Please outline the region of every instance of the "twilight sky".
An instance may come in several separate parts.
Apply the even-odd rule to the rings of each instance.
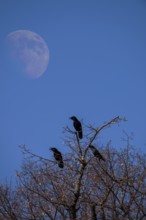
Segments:
[[[111,139],[113,146],[119,148],[125,146],[121,140],[124,130],[129,134],[133,132],[133,143],[140,152],[145,151],[146,141],[146,48],[146,0],[124,0],[120,1],[114,0],[69,0],[38,0],[26,1],[15,0],[11,1],[5,0],[1,0],[0,15],[0,25],[1,29],[0,40],[0,133],[0,181],[15,176],[15,170],[20,168],[22,156],[18,145],[25,144],[35,153],[39,154],[45,157],[53,157],[49,149],[53,145],[63,152],[67,150],[63,145],[63,129],[67,124],[72,129],[72,122],[68,117],[75,115],[86,124],[91,124],[98,126],[116,116],[126,117],[128,121],[112,127],[102,132],[97,142],[100,145],[105,143]],[[50,58],[48,67],[45,73],[38,79],[29,79],[23,76],[18,69],[15,62],[9,57],[6,47],[6,36],[10,33],[17,30],[29,30],[38,34],[44,39],[48,46],[50,54]]]

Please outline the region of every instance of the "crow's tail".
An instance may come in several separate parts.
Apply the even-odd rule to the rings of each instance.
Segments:
[[[78,134],[79,138],[82,139],[83,137],[82,131],[79,131]]]

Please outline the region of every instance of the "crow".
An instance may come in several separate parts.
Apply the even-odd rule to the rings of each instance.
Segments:
[[[54,158],[55,158],[57,162],[59,167],[61,168],[65,167],[64,166],[62,155],[60,151],[59,151],[55,148],[50,148],[50,151],[51,149],[54,153]]]
[[[73,125],[75,129],[78,133],[79,138],[82,139],[83,138],[82,127],[81,122],[74,116],[70,117],[71,120],[73,120]]]
[[[101,160],[105,161],[104,157],[103,157],[97,149],[92,145],[89,146],[89,147],[92,151],[92,152],[96,158],[97,157],[99,160],[100,161]]]

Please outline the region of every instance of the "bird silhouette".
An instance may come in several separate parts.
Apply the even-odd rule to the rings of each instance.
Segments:
[[[73,125],[75,129],[78,133],[78,136],[81,140],[83,137],[82,126],[80,121],[74,116],[70,117],[71,120],[73,120]]]
[[[92,151],[92,152],[96,158],[97,157],[99,160],[100,161],[101,160],[105,161],[104,157],[103,157],[97,149],[92,145],[89,146],[89,147]]]
[[[60,151],[58,150],[56,149],[58,148],[50,148],[50,150],[52,150],[54,154],[54,158],[55,158],[57,162],[59,167],[61,168],[65,167],[64,166],[62,155]]]

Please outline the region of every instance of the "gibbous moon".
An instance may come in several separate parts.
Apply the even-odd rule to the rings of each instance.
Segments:
[[[7,40],[10,51],[10,55],[16,60],[17,60],[22,68],[21,68],[23,73],[29,78],[34,79],[39,78],[46,70],[48,66],[49,60],[49,50],[47,45],[43,38],[37,34],[31,31],[27,30],[18,30],[13,32],[12,32],[7,35]]]

